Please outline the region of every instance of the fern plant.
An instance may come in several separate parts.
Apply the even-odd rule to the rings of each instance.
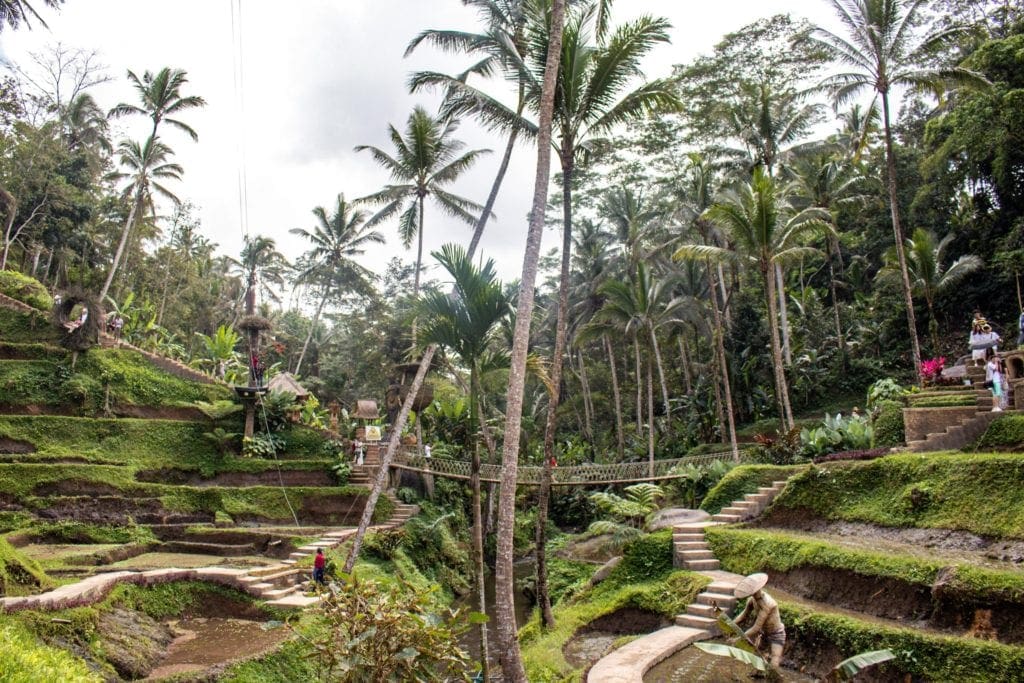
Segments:
[[[607,492],[596,492],[590,495],[590,499],[595,505],[599,512],[604,514],[606,518],[593,522],[588,529],[591,534],[607,534],[611,536],[609,544],[615,547],[619,547],[642,534],[650,517],[658,510],[665,496],[664,489],[658,485],[647,483],[639,483],[624,488],[625,497]]]

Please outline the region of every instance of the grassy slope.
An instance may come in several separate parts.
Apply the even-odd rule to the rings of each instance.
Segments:
[[[742,574],[748,574],[768,569],[784,572],[801,567],[814,567],[844,569],[869,577],[898,579],[930,589],[939,571],[948,566],[949,562],[852,549],[777,532],[728,528],[709,528],[706,533],[711,548],[726,570]],[[948,578],[949,586],[965,597],[989,600],[1024,601],[1024,573],[961,565],[956,567],[955,575]]]
[[[1004,645],[990,641],[930,635],[910,628],[891,628],[838,615],[815,613],[804,607],[781,603],[782,617],[788,632],[794,639],[822,646],[832,643],[844,657],[866,651],[887,648],[899,654],[898,662],[892,667],[916,680],[939,681],[954,681],[966,683],[989,683],[995,681],[1019,681],[1024,670],[1024,648]],[[902,675],[891,680],[902,680]]]
[[[867,462],[835,463],[810,467],[793,479],[774,503],[775,508],[802,509],[822,518],[872,523],[884,526],[956,529],[994,537],[1024,538],[1024,457],[1008,454],[937,453],[933,454],[898,454]]]
[[[710,490],[702,502],[700,508],[712,514],[716,514],[724,507],[728,506],[734,501],[740,499],[746,494],[753,493],[760,487],[770,486],[773,481],[786,479],[804,468],[804,466],[743,465],[732,469]]]

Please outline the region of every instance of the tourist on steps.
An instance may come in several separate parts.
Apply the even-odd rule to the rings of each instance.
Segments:
[[[977,366],[984,363],[987,356],[987,351],[991,350],[996,351],[1001,338],[992,328],[984,318],[978,318],[979,313],[975,312],[976,317],[972,322],[972,328],[969,338],[969,343],[973,360]]]
[[[746,637],[759,647],[761,637],[767,639],[771,649],[770,661],[775,668],[780,667],[786,638],[785,628],[780,615],[778,604],[772,597],[762,590],[768,581],[767,573],[755,573],[741,580],[735,587],[734,594],[737,599],[749,598],[742,611],[735,620],[736,624],[740,624],[750,616],[756,613],[753,625],[745,632]]]
[[[320,585],[326,585],[325,574],[326,559],[322,548],[318,548],[316,554],[314,561],[313,580]]]

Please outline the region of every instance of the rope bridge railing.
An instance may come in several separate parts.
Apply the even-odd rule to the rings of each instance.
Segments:
[[[676,469],[686,465],[708,465],[716,461],[732,459],[732,452],[721,452],[654,461],[653,465],[648,461],[610,464],[590,464],[554,467],[552,471],[552,485],[576,485],[628,483],[680,478],[685,475]],[[447,478],[469,479],[471,472],[470,461],[436,457],[427,458],[409,449],[403,449],[396,453],[391,467],[436,475]],[[543,469],[539,466],[520,465],[518,469],[518,485],[540,485]],[[481,481],[497,483],[500,479],[500,465],[481,464]]]

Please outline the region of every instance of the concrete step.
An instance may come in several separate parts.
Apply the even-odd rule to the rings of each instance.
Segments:
[[[722,508],[719,514],[728,515],[734,515],[742,517],[747,515],[751,512],[748,507],[742,507],[735,504]]]
[[[699,559],[701,560],[684,561],[685,568],[692,571],[708,571],[720,569],[720,562],[716,559]]]
[[[312,556],[313,553],[309,552],[296,551],[289,554],[289,559],[293,560],[297,560],[308,557]]]
[[[288,595],[294,594],[299,591],[299,584],[278,589],[269,590],[262,592],[261,597],[266,600],[275,600],[280,599]]]
[[[694,533],[690,532],[685,533],[675,532],[673,534],[673,540],[676,542],[686,542],[703,541],[706,536],[703,532]]]
[[[683,550],[679,552],[681,558],[687,565],[694,561],[715,559],[711,549],[693,549],[691,550]]]
[[[248,590],[253,593],[260,594],[267,590],[271,590],[275,588],[274,584],[270,583],[262,582],[251,584],[248,586]]]
[[[745,501],[759,505],[765,505],[769,502],[771,497],[770,494],[758,493],[754,493],[743,496]]]
[[[779,480],[772,483],[772,487],[778,491],[780,491],[786,486],[787,482],[786,480]]]
[[[734,582],[718,580],[714,580],[705,587],[705,592],[699,595],[703,595],[707,593],[720,594],[729,596],[733,595],[735,587],[738,582]],[[741,580],[744,577],[740,577]]]
[[[716,620],[710,618],[687,614],[676,616],[676,625],[686,627],[704,630],[714,634],[718,632],[717,624]]]
[[[300,609],[319,602],[322,598],[319,596],[307,596],[296,593],[278,599],[266,602],[272,606],[289,609]]]
[[[288,565],[294,565],[298,563],[295,559],[284,559],[286,560],[282,560],[281,564]]]
[[[740,515],[732,514],[726,514],[720,513],[712,516],[712,520],[724,523],[736,523],[742,521],[742,517]]]
[[[734,596],[731,591],[727,593],[723,592],[712,592],[706,591],[699,594],[696,598],[697,603],[705,605],[709,605],[716,604],[723,609],[730,609],[736,604],[737,600]]]
[[[674,548],[678,551],[705,550],[709,548],[707,541],[694,541],[678,542],[678,541],[674,543]]]
[[[717,619],[715,612],[716,608],[712,605],[708,605],[695,603],[692,603],[687,606],[686,614],[704,617],[706,618]]]
[[[758,487],[756,494],[765,495],[770,498],[778,493],[778,489],[771,487]]]

